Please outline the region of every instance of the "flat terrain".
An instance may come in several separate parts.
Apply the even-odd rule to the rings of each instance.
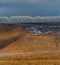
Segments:
[[[27,30],[23,27],[22,27],[15,25],[2,25],[1,23],[0,28],[0,65],[14,65],[12,64],[17,65],[60,65],[60,36],[30,36],[31,32],[28,30]]]

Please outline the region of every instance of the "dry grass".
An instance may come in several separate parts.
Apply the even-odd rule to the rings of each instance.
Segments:
[[[33,61],[29,60],[31,61],[21,60],[20,61],[14,60],[16,61],[12,60],[10,61],[0,61],[0,65],[60,65],[60,61],[58,60],[31,60]]]
[[[22,27],[17,26],[13,25],[14,26],[6,25],[0,25],[0,65],[14,65],[12,64],[17,65],[60,65],[60,36],[29,36],[30,32],[26,30]],[[2,54],[4,55],[1,55]]]

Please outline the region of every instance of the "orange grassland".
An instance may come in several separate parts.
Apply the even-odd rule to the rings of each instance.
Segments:
[[[0,24],[0,65],[60,65],[60,36],[33,36],[29,35],[32,33],[28,30],[27,30],[23,27],[22,27],[15,25],[6,25]]]

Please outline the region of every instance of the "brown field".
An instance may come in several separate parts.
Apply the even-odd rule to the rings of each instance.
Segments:
[[[30,36],[31,32],[22,27],[15,25],[2,25],[1,23],[0,28],[0,65],[60,65],[60,36]]]

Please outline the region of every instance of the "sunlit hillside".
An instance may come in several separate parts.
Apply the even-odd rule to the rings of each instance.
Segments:
[[[60,36],[33,36],[29,35],[32,33],[28,30],[27,30],[23,27],[22,27],[15,25],[0,25],[0,65],[14,65],[12,64],[17,65],[59,65],[60,63]]]

